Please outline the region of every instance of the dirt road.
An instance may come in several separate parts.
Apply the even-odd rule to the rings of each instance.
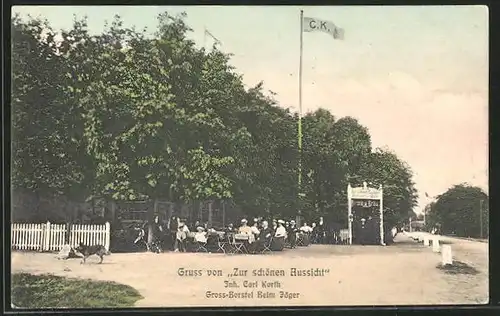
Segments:
[[[476,275],[448,275],[436,268],[440,261],[440,255],[432,252],[430,248],[417,244],[404,235],[398,235],[395,245],[385,247],[377,246],[341,246],[317,245],[263,255],[236,255],[177,253],[151,254],[147,253],[115,254],[105,258],[104,264],[98,265],[95,258],[89,259],[88,264],[82,265],[79,259],[57,260],[53,254],[13,253],[12,262],[13,272],[50,273],[63,276],[114,281],[132,286],[143,295],[144,299],[137,302],[137,306],[153,307],[208,306],[241,306],[306,305],[310,306],[355,305],[463,304],[487,303],[488,293],[488,276],[483,263],[485,256],[481,247],[475,245],[459,244],[464,249],[474,249],[468,257],[481,272]],[[252,271],[261,269],[283,270],[284,276],[252,276]],[[324,276],[292,276],[292,269],[311,271],[323,271]],[[247,270],[247,276],[227,276],[237,268],[239,272]],[[208,276],[209,271],[222,271],[222,276]],[[224,293],[230,297],[220,298]],[[178,272],[183,267],[184,273]],[[231,297],[237,295],[248,297]]]

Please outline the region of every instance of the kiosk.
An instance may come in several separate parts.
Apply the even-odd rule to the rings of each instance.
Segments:
[[[347,188],[348,202],[348,241],[350,245],[353,243],[353,224],[354,218],[352,209],[354,204],[357,204],[354,206],[366,207],[366,208],[375,206],[379,207],[378,215],[379,219],[379,224],[380,244],[385,246],[384,237],[383,203],[383,190],[381,185],[378,189],[368,187],[366,182],[363,182],[363,187],[353,187],[349,184]]]

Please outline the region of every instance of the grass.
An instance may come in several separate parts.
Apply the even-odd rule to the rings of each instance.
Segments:
[[[458,261],[453,261],[453,263],[452,264],[442,265],[440,264],[436,267],[448,274],[454,274],[454,275],[458,274],[475,275],[479,273],[479,271],[473,267],[465,263]]]
[[[78,279],[70,279],[62,277],[50,275],[33,275],[25,273],[20,273],[12,275],[12,303],[18,308],[38,309],[43,308],[94,308],[131,307],[138,300],[143,298],[138,291],[129,286],[112,282],[97,281]]]

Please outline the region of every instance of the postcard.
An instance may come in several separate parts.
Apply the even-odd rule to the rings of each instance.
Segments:
[[[484,6],[17,6],[12,8],[11,61],[12,165],[11,246],[11,303],[14,310],[64,308],[346,306],[488,304],[488,238],[489,234],[488,159],[488,8]]]

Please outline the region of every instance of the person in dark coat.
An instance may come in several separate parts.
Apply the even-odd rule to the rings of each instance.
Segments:
[[[331,231],[332,235],[331,238],[331,242],[332,244],[336,244],[340,243],[340,235],[341,225],[337,223],[335,222],[331,224]]]
[[[229,223],[225,228],[224,230],[225,234],[232,234],[236,232],[236,229],[235,229],[233,224],[231,223]]]
[[[273,230],[269,227],[268,222],[264,220],[261,227],[260,232],[256,241],[254,251],[261,251],[265,248],[264,247],[265,244],[269,244],[273,235]]]
[[[368,242],[368,230],[369,230],[366,224],[366,219],[364,218],[362,218],[360,222],[359,231],[359,243],[362,245],[366,245]]]
[[[314,221],[311,225],[311,243],[316,244],[318,243],[318,230],[315,222]]]
[[[317,227],[316,227],[318,235],[317,237],[318,239],[318,243],[323,244],[325,244],[326,240],[325,241],[326,229],[326,225],[324,221],[323,217],[320,217],[318,221]]]
[[[378,224],[376,220],[371,216],[369,216],[366,224],[367,226],[367,243],[373,245],[375,245],[379,243],[379,233],[378,235],[379,229]]]
[[[297,236],[298,229],[294,220],[291,220],[288,228],[287,231],[288,238],[290,245],[291,248],[296,248]]]
[[[163,249],[164,235],[164,229],[162,223],[159,218],[159,216],[155,216],[153,223],[153,231],[154,241],[159,245],[160,249]]]
[[[179,225],[179,221],[177,217],[176,216],[172,216],[169,221],[168,226],[169,241],[170,245],[170,250],[175,250],[176,246],[176,238]]]

